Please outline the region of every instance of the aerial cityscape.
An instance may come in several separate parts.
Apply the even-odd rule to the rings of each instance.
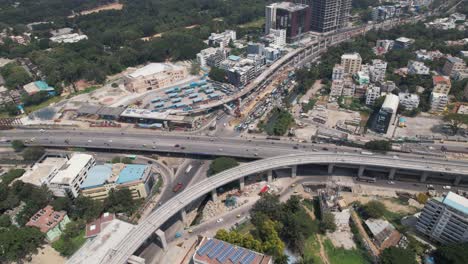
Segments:
[[[0,263],[67,264],[468,264],[468,0],[126,0],[37,1],[5,0],[0,1]]]

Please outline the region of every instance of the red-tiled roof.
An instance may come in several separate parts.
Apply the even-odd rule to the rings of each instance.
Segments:
[[[86,229],[85,236],[87,238],[97,236],[105,227],[109,223],[115,218],[115,215],[110,213],[105,213],[101,215],[101,217],[86,225]]]
[[[38,227],[42,233],[46,233],[51,229],[61,222],[66,215],[66,211],[54,211],[52,206],[48,205],[46,207],[40,210],[34,215],[31,218],[25,226],[29,226]]]
[[[434,84],[441,83],[445,83],[449,84],[450,83],[450,79],[445,76],[433,76],[433,82]]]

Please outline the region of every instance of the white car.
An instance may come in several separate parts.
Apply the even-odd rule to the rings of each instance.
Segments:
[[[87,142],[90,143],[93,141],[89,139]]]
[[[393,181],[387,181],[389,182],[387,183],[392,185],[396,183]]]
[[[447,186],[449,185],[441,187],[446,190],[450,190],[451,188],[451,186]]]
[[[220,218],[215,221],[218,223],[220,223],[224,221],[223,218]]]

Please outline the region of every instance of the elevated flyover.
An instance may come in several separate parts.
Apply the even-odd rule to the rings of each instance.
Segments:
[[[239,180],[242,189],[245,176],[263,172],[268,172],[268,180],[271,180],[271,170],[288,167],[292,168],[292,176],[295,176],[298,165],[313,164],[328,166],[328,172],[332,174],[334,166],[355,166],[358,170],[358,175],[362,175],[367,168],[380,168],[385,169],[389,172],[388,177],[392,178],[399,170],[412,171],[419,173],[422,181],[431,174],[442,174],[453,177],[457,180],[468,177],[468,164],[450,164],[450,162],[429,161],[412,159],[394,159],[389,156],[374,155],[370,156],[358,154],[347,154],[325,153],[316,152],[318,153],[304,153],[273,157],[241,165],[208,178],[186,189],[176,196],[161,206],[138,225],[114,248],[107,253],[100,263],[127,263],[128,258],[132,256],[145,241],[153,234],[170,218],[178,213],[185,214],[185,208],[193,201],[207,194],[212,194],[216,200],[216,189],[226,184]],[[161,230],[156,233],[161,237]]]

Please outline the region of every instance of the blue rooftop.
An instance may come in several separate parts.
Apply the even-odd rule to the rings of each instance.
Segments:
[[[80,189],[85,189],[97,187],[103,185],[110,176],[111,176],[112,172],[112,164],[105,164],[103,165],[97,165],[93,167],[89,170],[88,175],[84,182],[81,185]]]
[[[445,197],[442,202],[447,205],[467,215],[468,215],[468,199],[452,192],[449,192]]]
[[[227,59],[234,61],[239,61],[240,59],[240,57],[239,56],[231,55],[227,57],[229,58]]]
[[[142,165],[128,164],[120,173],[118,178],[116,182],[119,184],[125,183],[141,179],[144,175],[145,170],[147,167],[147,165]]]
[[[54,88],[48,85],[46,82],[42,81],[35,81],[34,83],[39,90],[42,91],[54,91]]]

